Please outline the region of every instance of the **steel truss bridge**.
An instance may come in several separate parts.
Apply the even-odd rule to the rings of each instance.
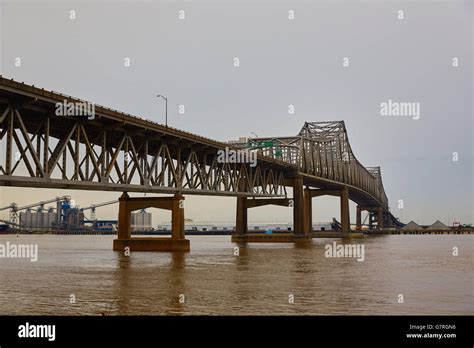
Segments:
[[[163,125],[95,104],[95,118],[73,115],[59,117],[56,113],[58,104],[92,104],[77,98],[0,77],[0,186],[9,186],[130,192],[171,193],[182,200],[184,195],[238,196],[237,233],[245,234],[246,220],[246,209],[264,204],[291,205],[294,209],[294,233],[307,233],[310,225],[311,198],[327,194],[341,197],[341,222],[343,230],[349,230],[348,199],[358,203],[357,222],[360,227],[360,211],[368,210],[379,228],[402,225],[390,212],[382,181],[380,167],[365,167],[356,159],[350,146],[344,122],[307,122],[296,136],[251,139],[246,143],[233,144],[217,141]],[[244,149],[257,152],[257,164],[254,168],[248,163],[220,163],[218,153],[230,148],[236,150]],[[292,187],[294,197],[288,200],[287,187]],[[123,199],[134,200],[124,193]]]

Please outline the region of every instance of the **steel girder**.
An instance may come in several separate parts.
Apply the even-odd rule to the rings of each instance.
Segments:
[[[302,173],[333,182],[354,187],[365,192],[376,199],[388,211],[388,200],[383,185],[379,167],[365,167],[357,160],[350,146],[344,121],[330,121],[328,122],[306,122],[300,131],[296,136],[260,138],[249,139],[249,145],[241,144],[241,146],[255,147],[263,155],[297,166]]]
[[[0,185],[34,187],[166,193],[180,192],[190,194],[233,196],[239,195],[261,197],[286,197],[285,175],[294,170],[289,166],[281,166],[275,161],[258,156],[255,168],[248,163],[219,163],[217,154],[219,150],[225,150],[230,145],[197,136],[102,107],[96,107],[95,120],[72,116],[55,116],[54,105],[63,99],[68,101],[77,99],[52,92],[48,92],[0,77]]]

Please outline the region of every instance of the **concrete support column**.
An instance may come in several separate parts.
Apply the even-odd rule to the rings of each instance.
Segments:
[[[173,198],[172,209],[172,238],[177,240],[181,239],[185,239],[185,235],[184,212],[184,196],[179,193],[176,193]]]
[[[236,221],[236,234],[239,235],[243,235],[247,233],[248,229],[248,216],[247,211],[248,213],[247,204],[247,198],[238,196],[237,199]]]
[[[369,213],[368,217],[369,223],[369,230],[372,230],[373,228],[373,216],[372,211],[369,210],[368,213]]]
[[[378,219],[377,217],[378,225],[378,229],[380,230],[384,228],[383,213],[383,209],[382,207],[378,207]]]
[[[356,230],[362,230],[361,215],[361,213],[362,211],[360,206],[357,206],[356,211]]]
[[[309,188],[304,189],[304,234],[308,234],[312,232],[312,199],[311,192]]]
[[[185,237],[184,210],[184,198],[181,193],[177,193],[172,197],[129,197],[127,193],[124,193],[119,199],[119,221],[118,238],[113,241],[113,250],[118,251],[122,251],[128,248],[132,251],[190,251],[190,242]],[[155,237],[148,238],[142,237],[131,238],[131,212],[136,210],[148,208],[152,207],[171,211],[172,215],[172,234],[171,238]]]
[[[304,233],[304,210],[303,179],[300,175],[294,179],[293,186],[293,212],[294,234],[303,235]]]
[[[118,239],[131,239],[131,216],[130,211],[128,207],[128,203],[129,197],[125,191],[119,199],[119,205],[118,228]]]
[[[349,202],[349,192],[347,187],[344,187],[341,191],[341,229],[343,233],[349,233],[350,231],[350,223]]]

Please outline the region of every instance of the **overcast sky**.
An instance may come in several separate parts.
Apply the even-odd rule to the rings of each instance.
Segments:
[[[179,2],[158,1],[1,1],[1,74],[9,78],[71,95],[159,122],[164,122],[164,103],[155,97],[161,93],[169,98],[169,125],[218,140],[228,140],[257,133],[260,137],[297,134],[305,121],[344,120],[354,153],[363,165],[381,167],[384,185],[393,214],[400,216],[396,201],[403,199],[403,220],[429,224],[437,219],[473,222],[473,59],[472,54],[473,10],[471,1],[190,1]],[[116,198],[117,193],[0,188],[0,207],[13,201],[24,204],[70,193],[78,204],[84,206]],[[235,198],[192,197],[186,197],[186,216],[197,221],[233,221],[235,217]],[[389,101],[420,103],[420,119],[380,115],[380,104]],[[314,198],[313,221],[329,221],[333,216],[339,218],[338,198]],[[249,220],[292,221],[291,208],[263,207],[250,210]],[[117,218],[117,206],[98,209],[98,218]],[[169,213],[154,213],[154,224],[169,219]],[[355,222],[355,205],[351,204],[351,219]],[[178,114],[178,105],[185,105],[185,114]],[[16,57],[21,57],[21,67],[14,66]],[[295,114],[287,113],[290,104],[295,106]],[[127,56],[130,60],[130,68],[123,65]],[[236,56],[240,62],[240,67],[233,66]],[[179,19],[180,10],[184,10],[185,19]],[[453,152],[458,152],[458,161],[453,161]],[[75,11],[75,19],[70,19],[71,10]],[[290,10],[294,10],[294,19],[289,18]],[[347,56],[349,67],[342,64]]]

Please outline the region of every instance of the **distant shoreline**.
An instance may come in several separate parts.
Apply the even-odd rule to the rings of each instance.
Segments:
[[[452,234],[474,234],[474,228],[465,228],[445,230],[429,230],[425,229],[419,230],[381,230],[366,230],[360,231],[352,230],[351,233],[362,233],[365,235],[429,235]],[[0,233],[0,235],[33,234],[68,235],[117,235],[117,231],[86,230],[66,231],[47,230],[49,231],[10,231]],[[224,230],[202,231],[189,230],[184,233],[189,236],[206,236],[233,235],[234,230]],[[137,236],[150,236],[154,235],[159,236],[171,236],[171,231],[134,231],[130,234]],[[328,234],[328,236],[337,231],[329,231],[331,230],[321,231],[312,231],[320,235]],[[283,234],[294,233],[290,230],[278,230],[271,233],[272,234]],[[266,230],[252,230],[247,232],[250,234],[265,234]]]

